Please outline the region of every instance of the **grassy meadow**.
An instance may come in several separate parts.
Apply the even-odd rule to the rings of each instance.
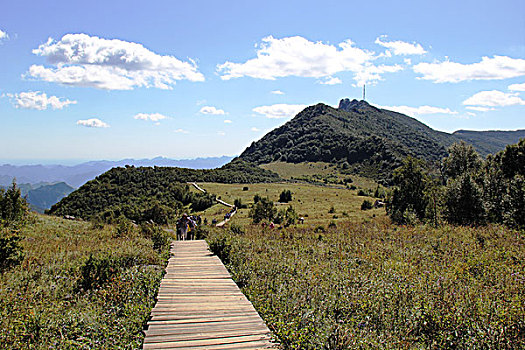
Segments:
[[[280,339],[285,349],[521,349],[525,347],[525,238],[523,234],[500,226],[490,226],[477,228],[444,226],[439,228],[424,226],[408,227],[391,225],[385,218],[365,223],[353,223],[349,220],[323,230],[306,225],[281,229],[271,229],[253,225],[245,226],[243,230],[213,230],[207,238],[210,246],[226,263],[235,280],[240,286],[270,327]]]
[[[337,188],[301,183],[230,185],[204,183],[199,185],[229,203],[237,199],[250,206],[255,194],[268,197],[276,203],[282,190],[292,190],[294,200],[287,204],[276,204],[277,208],[293,205],[299,216],[306,217],[305,224],[271,228],[252,224],[248,216],[249,208],[241,210],[223,229],[210,228],[207,239],[211,248],[225,262],[233,277],[280,340],[286,349],[525,349],[525,233],[497,225],[466,227],[447,225],[433,227],[428,225],[400,226],[392,224],[382,208],[364,211],[359,208],[364,199],[374,202],[375,198],[358,195],[359,189]],[[229,208],[216,205],[201,214],[209,221],[214,218],[220,221]],[[364,189],[374,189],[376,185],[371,182],[362,185]]]
[[[248,205],[248,208],[239,210],[238,214],[234,216],[232,222],[243,226],[252,222],[248,216],[250,205],[254,203],[253,197],[257,194],[263,197],[267,197],[275,203],[277,209],[285,209],[290,205],[294,207],[298,215],[305,218],[305,225],[327,225],[332,221],[337,222],[350,220],[359,222],[368,220],[378,217],[385,217],[385,210],[380,208],[364,211],[360,209],[363,201],[368,200],[373,203],[376,199],[368,196],[358,196],[358,189],[352,190],[344,188],[336,188],[303,183],[239,184],[198,183],[200,187],[216,195],[226,202],[233,204],[236,199],[240,199],[243,204]],[[221,221],[230,208],[217,204],[199,214],[209,222],[214,219]],[[288,203],[278,203],[280,193],[284,190],[290,190],[292,194],[292,201]],[[376,187],[370,186],[373,191]],[[243,190],[246,186],[249,190]]]
[[[136,228],[125,222],[116,226],[102,226],[86,222],[73,221],[44,215],[30,214],[27,224],[19,232],[24,256],[20,264],[0,273],[0,342],[2,349],[134,349],[141,347],[143,337],[142,329],[149,316],[168,255],[169,237],[153,227]]]

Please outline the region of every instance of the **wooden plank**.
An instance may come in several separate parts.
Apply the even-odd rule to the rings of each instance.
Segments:
[[[239,344],[251,342],[261,342],[262,340],[266,340],[269,342],[271,338],[267,335],[250,335],[246,336],[237,336],[214,338],[208,339],[188,340],[184,340],[178,341],[169,336],[164,339],[155,339],[160,341],[155,342],[156,348],[167,349],[174,349],[182,347],[193,346],[199,346],[201,347],[209,345]],[[146,348],[146,345],[151,344],[150,342],[144,343],[144,348]],[[147,338],[148,340],[151,338]]]
[[[173,255],[169,260],[165,275],[161,283],[157,297],[157,303],[151,313],[151,318],[145,330],[144,349],[208,349],[213,350],[226,349],[277,349],[271,333],[252,305],[241,292],[218,257],[211,254],[205,241],[174,242],[171,250]]]

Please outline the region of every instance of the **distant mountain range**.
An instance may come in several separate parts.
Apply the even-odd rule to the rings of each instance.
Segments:
[[[448,147],[455,142],[463,140],[472,144],[482,156],[502,150],[507,144],[516,143],[525,136],[525,130],[509,131],[458,131],[452,134],[437,131],[420,122],[415,119],[400,113],[374,107],[365,101],[342,99],[337,109],[321,103],[307,108],[282,126],[271,131],[258,141],[253,143],[240,155],[241,159],[258,164],[265,164],[277,161],[292,163],[307,162],[325,162],[336,164],[349,171],[388,182],[391,178],[394,169],[400,165],[403,158],[410,155],[436,163],[446,156]]]
[[[9,186],[12,182],[15,177],[18,184],[31,184],[64,182],[73,187],[79,187],[86,182],[107,171],[115,167],[121,167],[126,165],[141,166],[150,166],[177,167],[195,169],[212,169],[217,168],[231,161],[233,157],[224,156],[220,157],[199,158],[191,159],[183,159],[179,160],[160,157],[149,159],[125,159],[117,161],[91,161],[72,166],[56,165],[26,165],[18,166],[6,164],[0,166],[0,185]]]
[[[47,183],[42,182],[35,184],[31,184],[27,183],[23,184],[17,184],[21,191],[21,195],[26,198],[32,210],[42,213],[47,209],[75,190],[76,189],[63,182],[53,183]],[[0,188],[7,189],[8,185],[0,185]]]

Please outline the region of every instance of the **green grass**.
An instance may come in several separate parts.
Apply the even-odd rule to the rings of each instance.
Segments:
[[[261,168],[275,172],[282,178],[287,180],[294,179],[303,179],[312,182],[324,182],[325,180],[330,183],[338,183],[342,180],[351,178],[352,182],[348,185],[353,185],[359,188],[374,189],[377,187],[377,183],[374,181],[368,178],[353,174],[346,174],[342,172],[342,170],[333,164],[322,162],[307,162],[297,163],[274,162],[266,164],[260,164]]]
[[[525,347],[525,239],[523,234],[500,226],[492,226],[476,228],[444,226],[438,229],[426,226],[409,227],[395,226],[382,219],[366,224],[346,222],[323,231],[308,227],[292,227],[280,230],[250,226],[245,227],[244,233],[225,230],[213,230],[207,239],[212,247],[223,247],[233,277],[287,349],[517,349]]]
[[[331,221],[337,222],[351,220],[357,222],[367,221],[377,217],[386,217],[384,208],[365,211],[359,210],[364,199],[374,202],[375,198],[356,195],[358,191],[341,188],[335,188],[299,183],[291,183],[251,184],[247,185],[237,184],[198,183],[200,187],[216,195],[226,202],[233,204],[234,200],[240,198],[243,204],[253,204],[253,197],[257,194],[263,197],[267,197],[275,203],[278,209],[286,209],[289,205],[293,206],[299,216],[305,217],[305,227],[314,225],[327,224]],[[213,219],[221,221],[230,208],[218,204],[199,214],[209,222]],[[244,225],[248,224],[252,221],[248,216],[249,208],[238,211],[240,212],[229,222]],[[278,204],[279,195],[284,190],[291,190],[293,200],[286,204]],[[336,209],[334,213],[329,213],[332,207]],[[247,192],[242,189],[248,187]]]
[[[70,221],[43,215],[31,214],[29,222],[20,232],[21,242],[25,256],[20,264],[0,274],[0,342],[2,348],[15,349],[83,348],[87,349],[140,348],[143,338],[142,329],[149,316],[168,255],[168,245],[158,250],[153,250],[153,241],[136,228],[107,226],[100,228],[86,222]]]

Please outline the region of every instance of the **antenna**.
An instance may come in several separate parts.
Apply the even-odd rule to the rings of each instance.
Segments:
[[[365,101],[366,91],[366,86],[364,83],[363,88],[363,101]]]

